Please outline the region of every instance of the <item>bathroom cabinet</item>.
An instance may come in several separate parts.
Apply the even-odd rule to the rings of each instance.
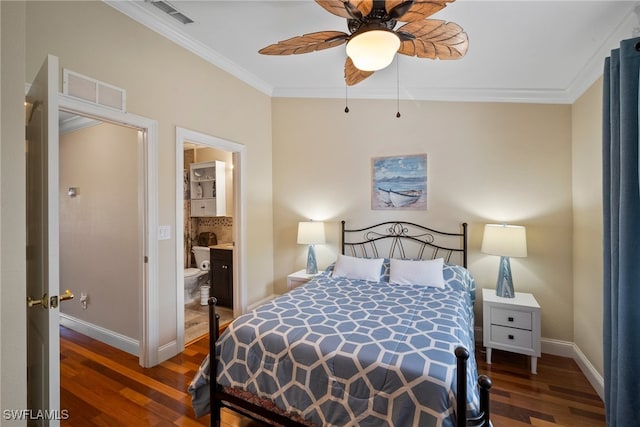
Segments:
[[[225,163],[220,161],[190,163],[190,191],[191,217],[203,217],[226,216],[225,177]]]
[[[233,308],[233,251],[230,249],[216,249],[212,248],[210,251],[210,275],[211,291],[210,295],[216,297],[217,301],[217,305]]]

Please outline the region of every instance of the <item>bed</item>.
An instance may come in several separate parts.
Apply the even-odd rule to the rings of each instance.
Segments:
[[[463,223],[461,232],[449,233],[402,221],[385,222],[368,227],[347,229],[344,220],[341,224],[342,250],[335,263],[307,283],[235,319],[220,336],[218,318],[215,313],[215,297],[209,300],[211,354],[217,355],[210,361],[207,356],[189,387],[197,417],[212,411],[211,425],[219,424],[221,408],[227,407],[266,424],[300,426],[434,426],[445,427],[490,426],[489,391],[492,382],[485,376],[478,377],[474,354],[473,311],[476,284],[467,269],[467,226]],[[217,375],[210,381],[211,366]]]

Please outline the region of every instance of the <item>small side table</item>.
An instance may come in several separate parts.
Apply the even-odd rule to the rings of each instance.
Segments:
[[[305,269],[303,269],[290,274],[287,277],[287,289],[290,290],[294,289],[306,283],[314,277],[321,273],[313,274],[307,274]]]
[[[527,355],[531,356],[531,372],[537,375],[537,359],[541,354],[541,331],[540,306],[532,294],[515,292],[515,298],[506,298],[498,297],[494,289],[483,289],[483,343],[486,348],[487,364],[491,364],[491,353],[493,348]]]

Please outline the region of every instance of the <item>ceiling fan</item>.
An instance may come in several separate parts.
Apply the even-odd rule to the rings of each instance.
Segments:
[[[355,85],[391,63],[396,53],[422,58],[450,60],[462,58],[466,54],[468,47],[468,36],[460,26],[454,23],[427,18],[456,0],[314,0],[331,14],[347,19],[349,34],[339,31],[320,31],[290,38],[263,48],[258,52],[267,55],[279,55],[302,54],[334,47],[347,43],[346,49],[345,78],[347,85]],[[398,21],[406,23],[395,30]]]

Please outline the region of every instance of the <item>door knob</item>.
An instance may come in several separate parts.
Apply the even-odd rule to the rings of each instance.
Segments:
[[[59,299],[60,301],[64,301],[69,300],[74,298],[74,294],[69,291],[71,290],[67,289],[64,294],[60,295]]]
[[[57,296],[53,296],[49,298],[46,292],[41,299],[33,299],[30,297],[27,298],[27,303],[29,308],[40,305],[45,309],[50,308],[57,308],[59,301],[64,301],[69,300],[74,298],[74,295],[67,289],[63,295]]]
[[[29,308],[39,305],[46,309],[48,308],[48,297],[46,293],[45,293],[41,299],[32,299],[31,297],[27,297],[27,303]]]

